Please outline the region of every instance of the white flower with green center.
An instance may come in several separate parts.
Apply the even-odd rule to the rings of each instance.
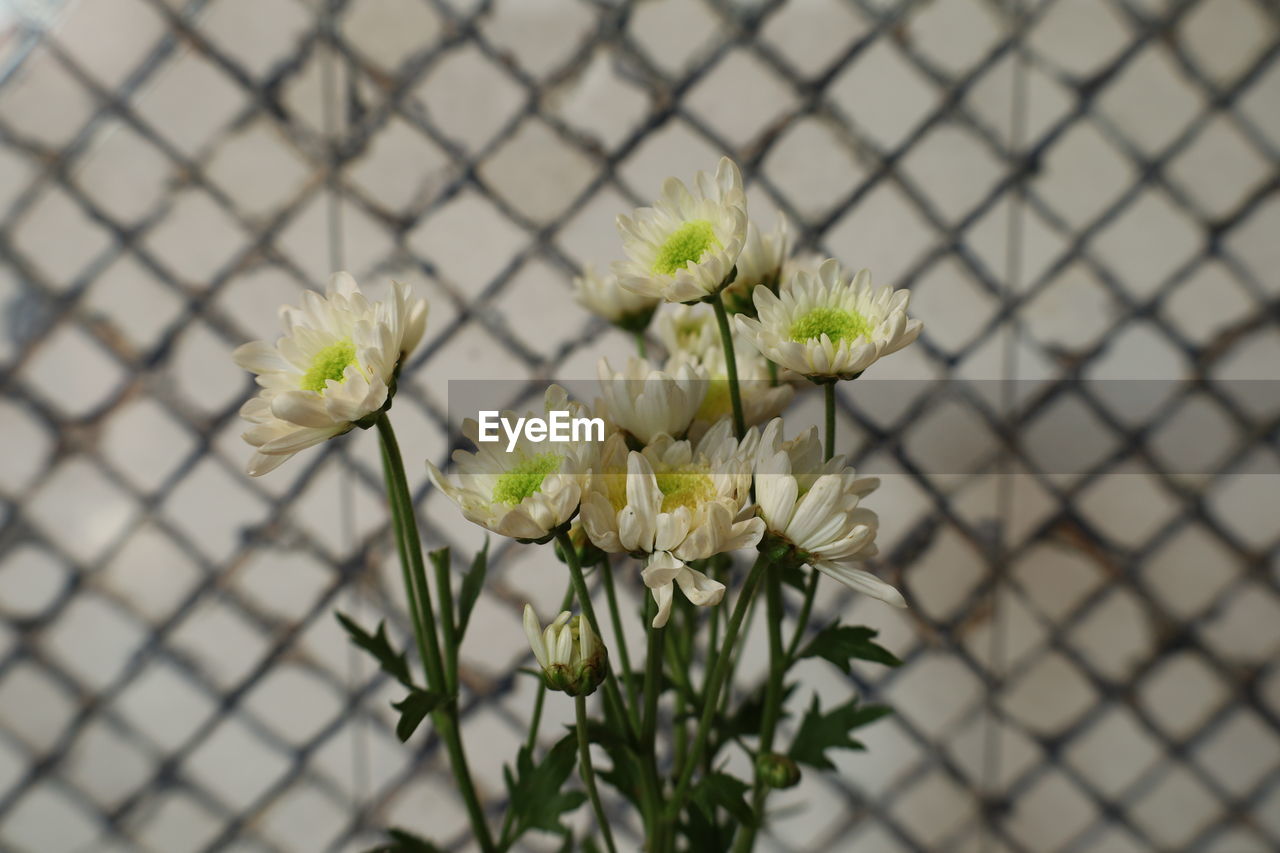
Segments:
[[[593,476],[582,506],[582,524],[593,544],[609,553],[629,553],[645,560],[642,577],[659,607],[652,626],[663,627],[669,619],[675,586],[696,606],[719,604],[725,589],[723,584],[688,566],[687,562],[755,545],[763,535],[764,523],[754,515],[750,502],[751,466],[755,448],[753,442],[739,444],[727,419],[714,426],[699,442],[677,441],[663,434],[641,451],[628,451],[620,434],[607,440],[598,471]]]
[[[306,293],[301,307],[283,307],[281,313],[284,335],[274,343],[259,341],[239,346],[232,355],[238,365],[255,373],[262,391],[243,405],[239,414],[253,425],[242,437],[256,450],[246,470],[256,477],[274,469],[297,452],[348,431],[388,405],[400,364],[422,339],[427,315],[427,301],[412,298],[407,286],[393,282],[391,295],[379,302],[368,301],[350,274],[341,271],[331,278],[326,294]]]
[[[873,289],[868,271],[862,270],[851,282],[845,279],[836,260],[826,260],[814,273],[801,269],[775,294],[763,287],[753,293],[759,319],[738,314],[735,318],[739,330],[766,358],[797,373],[818,381],[855,378],[878,359],[905,347],[919,337],[921,322],[907,317],[909,291],[889,288]]]
[[[722,346],[713,310],[708,304],[667,304],[660,308],[654,320],[654,334],[663,345],[669,357],[683,354],[699,361],[708,351]]]
[[[789,442],[782,441],[782,419],[775,419],[765,428],[758,447],[755,474],[757,509],[770,535],[789,543],[797,558],[849,587],[897,607],[907,606],[899,591],[860,567],[864,561],[878,553],[875,541],[879,519],[872,510],[859,506],[859,502],[879,486],[878,478],[858,478],[854,469],[846,466],[841,454],[824,463],[822,448],[816,428]]]
[[[586,309],[625,330],[633,332],[642,331],[647,327],[660,300],[655,297],[641,295],[620,286],[617,277],[610,273],[601,274],[593,266],[587,266],[581,275],[573,279],[575,300]]]
[[[600,360],[598,370],[601,395],[595,406],[596,414],[644,445],[661,435],[683,438],[701,405],[708,388],[705,371],[696,364],[680,364],[670,371],[662,371],[643,359],[629,358],[624,371],[614,371],[605,357]]]
[[[785,381],[775,381],[770,373],[767,361],[748,345],[735,343],[737,372],[745,423],[747,427],[761,425],[781,414],[795,397],[795,385]],[[700,359],[680,352],[668,362],[664,369],[668,372],[677,371],[680,364],[689,363],[699,367],[707,374],[707,390],[688,430],[688,438],[695,440],[720,420],[732,418],[732,407],[727,368],[723,350],[718,344],[705,350]]]
[[[714,176],[698,171],[692,189],[673,177],[663,183],[661,195],[652,207],[639,208],[630,216],[619,216],[617,222],[627,260],[615,263],[613,268],[621,285],[635,293],[672,302],[693,302],[721,291],[741,252],[747,233],[746,199],[738,167],[726,157],[721,159]]]
[[[737,273],[733,282],[725,289],[723,296],[727,309],[732,312],[755,316],[753,295],[756,288],[763,287],[778,292],[789,247],[788,225],[784,216],[779,215],[777,227],[771,232],[762,232],[753,222],[749,224],[743,249],[736,263]]]
[[[562,691],[572,696],[591,695],[606,676],[608,671],[607,650],[591,628],[589,621],[564,610],[542,631],[537,617],[530,605],[526,603],[523,613],[523,625],[528,641],[542,671],[545,682],[550,689]]]
[[[460,508],[465,518],[496,533],[520,540],[543,541],[553,534],[556,528],[570,521],[578,510],[588,473],[598,457],[599,445],[590,441],[533,442],[523,430],[509,451],[505,441],[480,442],[478,421],[468,418],[463,425],[463,433],[477,448],[475,452],[456,450],[452,456],[455,472],[448,478],[433,464],[427,463],[432,482]],[[542,411],[526,413],[526,417],[549,419],[551,412],[567,412],[569,418],[586,417],[585,407],[569,400],[564,389],[554,384],[547,389]],[[505,410],[500,416],[513,423],[517,415]]]

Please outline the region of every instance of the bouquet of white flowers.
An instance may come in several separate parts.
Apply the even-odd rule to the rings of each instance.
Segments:
[[[282,310],[284,335],[273,344],[255,341],[236,350],[236,362],[257,374],[261,392],[243,407],[253,475],[268,473],[296,452],[358,428],[378,428],[393,524],[422,672],[421,680],[381,626],[372,633],[339,614],[343,627],[406,691],[396,732],[403,741],[429,716],[446,750],[481,851],[509,850],[532,830],[564,835],[567,850],[575,841],[562,816],[589,800],[604,848],[617,850],[596,778],[612,786],[644,822],[645,850],[750,850],[765,819],[769,791],[797,784],[801,766],[831,770],[827,750],[858,746],[849,733],[888,712],[856,699],[824,711],[815,696],[788,745],[777,743],[789,671],[801,659],[821,656],[846,673],[853,659],[896,665],[869,629],[831,624],[811,636],[808,627],[821,573],[894,606],[906,606],[900,592],[861,567],[876,551],[877,515],[861,503],[877,488],[836,454],[835,386],[916,339],[921,323],[907,317],[908,292],[873,288],[866,270],[850,277],[835,260],[790,258],[786,225],[767,233],[749,221],[739,168],[725,158],[713,175],[699,172],[691,186],[669,178],[655,204],[618,219],[625,257],[608,275],[587,269],[574,283],[581,304],[635,336],[640,354],[619,369],[600,361],[601,396],[589,406],[553,384],[525,423],[575,424],[556,441],[527,427],[495,441],[494,423],[469,420],[463,428],[476,450],[455,452],[449,475],[428,464],[432,481],[473,523],[528,544],[550,544],[566,567],[567,589],[561,611],[545,629],[527,604],[522,619],[541,679],[528,740],[506,772],[508,799],[502,824],[492,827],[469,771],[458,719],[458,652],[487,570],[487,549],[478,553],[455,596],[448,550],[430,553],[436,588],[433,600],[401,455],[389,416],[400,370],[423,334],[428,307],[399,283],[385,302],[370,303],[347,273],[336,274],[325,297],[309,293],[302,307]],[[765,683],[731,702],[745,621],[763,590],[770,665]],[[574,697],[577,727],[544,754],[536,754],[537,731],[547,690]],[[789,438],[781,415],[806,380],[825,389],[825,442],[813,425]],[[626,614],[618,604],[614,570],[629,572],[649,590],[644,614]],[[626,618],[643,618],[647,639],[645,659],[634,660],[622,626]],[[383,851],[435,850],[431,842],[393,829]],[[723,770],[727,750],[743,750],[755,770],[740,780]],[[612,631],[610,641],[589,592],[588,575],[598,573]],[[662,365],[648,361],[644,334],[652,322],[668,353]],[[799,611],[788,627],[783,587],[791,585],[800,597]],[[612,765],[595,773],[590,745],[600,746]],[[735,573],[735,552],[755,550],[751,567]],[[568,782],[576,764],[583,790]],[[583,849],[600,849],[589,835]]]

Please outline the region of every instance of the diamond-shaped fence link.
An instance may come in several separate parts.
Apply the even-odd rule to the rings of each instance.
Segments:
[[[828,253],[912,292],[925,336],[876,370],[912,390],[890,416],[859,405],[859,388],[842,388],[842,440],[861,470],[881,476],[882,568],[913,604],[905,614],[828,590],[820,614],[870,623],[906,663],[892,672],[807,670],[799,697],[859,692],[897,707],[833,773],[779,796],[768,847],[782,850],[1245,851],[1280,847],[1280,437],[1274,396],[1254,392],[1280,365],[1280,9],[1266,0],[706,0],[627,3],[578,0],[28,0],[0,7],[0,432],[0,845],[4,850],[361,850],[393,823],[463,849],[467,830],[435,738],[396,743],[385,681],[348,649],[331,610],[406,628],[381,500],[376,446],[364,433],[308,452],[261,481],[245,478],[236,412],[252,385],[228,355],[240,341],[273,335],[276,309],[342,266],[373,288],[395,276],[431,298],[428,341],[404,374],[394,413],[407,450],[441,462],[449,451],[448,380],[589,377],[598,354],[624,355],[631,343],[569,302],[568,278],[585,263],[607,263],[617,249],[612,217],[726,152],[743,164],[755,217],[787,216],[802,248]],[[494,578],[476,613],[488,629],[463,648],[464,722],[486,804],[501,809],[501,765],[521,739],[532,699],[517,608],[527,598],[548,611],[561,594],[547,554],[495,542]],[[430,545],[453,544],[457,560],[481,543],[409,463]],[[1119,404],[1093,380],[1163,379],[1157,399]],[[1007,380],[990,396],[953,380]],[[1052,461],[1063,446],[1086,464],[1064,471]]]

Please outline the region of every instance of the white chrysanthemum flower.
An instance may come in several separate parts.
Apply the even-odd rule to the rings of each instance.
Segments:
[[[430,479],[460,508],[465,518],[496,533],[520,540],[544,541],[576,514],[589,473],[598,457],[599,445],[588,440],[560,442],[533,442],[523,430],[509,452],[506,440],[480,442],[478,421],[467,418],[462,431],[477,448],[475,452],[456,450],[451,457],[456,470],[452,477],[447,477],[428,461]],[[542,411],[525,415],[549,420],[552,412],[567,412],[569,418],[586,417],[585,407],[569,400],[564,389],[554,384],[547,389]],[[505,410],[500,416],[513,423],[515,414]]]
[[[765,522],[769,535],[789,543],[798,559],[854,589],[897,607],[907,606],[899,590],[859,567],[863,561],[875,555],[878,518],[872,510],[859,506],[859,501],[879,486],[878,478],[858,478],[854,469],[845,465],[845,457],[838,455],[823,463],[823,452],[816,428],[789,442],[782,441],[782,419],[770,421],[760,438],[755,469],[757,510]]]
[[[778,382],[770,375],[768,361],[747,345],[735,346],[736,365],[745,426],[749,427],[764,424],[782,413],[795,397],[795,386],[786,382]],[[698,364],[707,374],[707,390],[690,426],[688,433],[689,438],[695,440],[702,436],[711,426],[723,419],[732,418],[733,410],[726,363],[723,349],[717,345],[706,350],[700,359],[681,353],[672,358],[665,367],[668,372],[675,371],[681,363]]]
[[[743,249],[736,263],[737,273],[734,280],[723,292],[726,307],[730,312],[755,315],[753,293],[757,287],[764,287],[777,293],[787,256],[789,245],[788,224],[784,216],[779,215],[777,227],[769,233],[762,232],[753,222],[749,224]]]
[[[815,274],[801,270],[776,294],[759,287],[754,294],[759,319],[736,315],[739,330],[766,358],[797,373],[821,381],[855,378],[880,358],[907,346],[919,336],[921,321],[907,318],[906,310],[910,292],[887,287],[874,291],[867,270],[860,271],[852,282],[845,279],[836,260],[826,260]]]
[[[544,680],[550,689],[559,690],[574,696],[592,694],[607,675],[607,650],[591,628],[589,621],[564,610],[543,632],[531,606],[526,603],[523,613],[523,626],[532,650],[543,672]]]
[[[643,444],[647,444],[662,434],[678,438],[685,435],[708,390],[705,371],[696,364],[683,363],[670,371],[661,371],[647,361],[632,357],[623,371],[615,372],[605,357],[600,360],[598,370],[602,396],[596,402],[596,413],[618,429],[627,433]]]
[[[593,266],[587,266],[581,275],[573,279],[575,300],[582,306],[593,313],[628,331],[642,331],[647,327],[660,300],[656,297],[640,295],[620,286],[617,277],[610,273],[600,274]]]
[[[700,360],[708,351],[722,347],[715,316],[711,306],[704,304],[685,305],[681,304],[667,304],[660,309],[654,321],[654,332],[670,357],[682,353]]]
[[[619,216],[617,222],[627,260],[615,263],[614,269],[622,286],[640,294],[675,302],[692,302],[720,292],[742,251],[747,229],[746,198],[739,169],[729,158],[721,158],[714,176],[698,171],[692,190],[676,178],[669,178],[664,182],[661,196],[652,207],[638,208],[631,217]]]
[[[340,272],[331,277],[326,294],[305,293],[302,307],[285,306],[280,310],[284,334],[275,342],[256,341],[239,346],[232,355],[238,365],[256,374],[261,391],[241,407],[240,415],[254,425],[242,437],[256,449],[246,469],[251,476],[259,476],[275,469],[295,453],[346,432],[386,407],[392,395],[399,366],[423,337],[428,307],[425,300],[412,298],[408,286],[396,282],[385,301],[370,302],[349,273]]]
[[[695,606],[717,605],[724,595],[724,585],[689,567],[688,562],[755,545],[764,533],[764,523],[754,515],[750,502],[751,465],[756,445],[736,441],[729,421],[721,421],[698,442],[676,441],[663,434],[641,451],[628,451],[620,434],[607,440],[598,473],[594,474],[582,507],[583,526],[593,543],[605,552],[634,554],[647,560],[641,575],[659,607],[652,626],[663,627],[669,618],[676,585]]]

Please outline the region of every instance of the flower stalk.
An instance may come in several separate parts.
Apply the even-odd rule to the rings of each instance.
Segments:
[[[486,853],[496,850],[471,775],[459,729],[456,699],[450,688],[441,652],[434,610],[426,576],[421,544],[413,512],[412,500],[398,443],[389,418],[385,412],[379,415],[376,424],[381,439],[389,499],[410,609],[415,615],[412,621],[429,688],[449,696],[447,700],[433,715],[437,730],[446,747],[453,772],[463,799],[477,844]],[[456,638],[448,629],[445,641],[454,643],[447,651],[451,657],[457,657]]]

